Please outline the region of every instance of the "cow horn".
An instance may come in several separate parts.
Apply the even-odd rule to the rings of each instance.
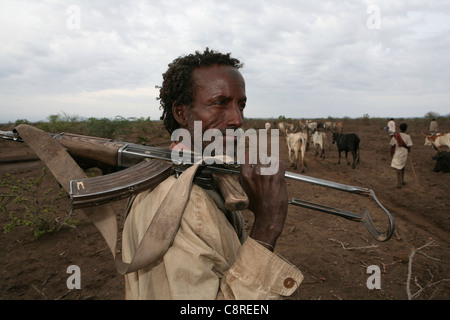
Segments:
[[[421,132],[422,135],[426,137],[429,136],[423,132]]]

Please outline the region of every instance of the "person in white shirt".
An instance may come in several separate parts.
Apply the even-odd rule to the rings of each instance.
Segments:
[[[438,125],[437,121],[433,118],[431,122],[430,121],[429,133],[432,135],[434,135],[438,133]]]
[[[394,136],[393,135],[396,131],[396,126],[393,118],[391,118],[388,123],[387,126],[387,131],[390,136]]]
[[[409,134],[406,133],[407,127],[408,127],[406,123],[402,123],[400,126],[401,133],[394,133],[391,139],[390,144],[394,151],[392,156],[391,167],[396,168],[397,180],[397,188],[401,188],[402,186],[406,184],[404,180],[404,175],[405,167],[408,155],[410,152],[410,148],[413,144],[412,140]]]

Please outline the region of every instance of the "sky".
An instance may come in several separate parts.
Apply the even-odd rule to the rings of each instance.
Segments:
[[[143,117],[158,120],[160,116],[157,86],[161,85],[163,73],[175,58],[208,48],[232,55],[245,64],[241,70],[246,82],[247,106],[244,113],[246,118],[288,118],[395,117],[421,117],[431,111],[443,116],[450,112],[450,0],[337,0],[333,1],[281,0],[277,1],[235,0],[172,0],[158,1],[80,0],[64,1],[0,0],[0,123],[13,122],[21,118],[32,122],[48,120],[50,114],[84,118]]]

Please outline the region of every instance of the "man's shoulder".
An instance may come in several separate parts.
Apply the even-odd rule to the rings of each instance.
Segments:
[[[411,137],[408,133],[402,132],[399,134],[403,137],[407,137],[410,138]]]
[[[143,192],[138,195],[139,198],[154,201],[154,200],[164,198],[168,193],[174,184],[178,180],[173,174],[157,185],[154,189],[148,190]],[[193,184],[191,190],[190,189],[191,196],[196,196],[204,198],[209,198],[208,193],[201,187],[194,183]]]
[[[154,201],[159,198],[159,199],[163,199],[165,197],[176,180],[176,178],[172,175],[171,175],[160,183],[154,188],[143,191],[137,195],[134,201],[135,204],[138,203],[145,201]]]

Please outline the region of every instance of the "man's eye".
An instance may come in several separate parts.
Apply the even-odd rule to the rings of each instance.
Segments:
[[[216,105],[224,105],[225,103],[225,101],[221,100],[217,100],[216,102],[215,100],[213,104]]]

